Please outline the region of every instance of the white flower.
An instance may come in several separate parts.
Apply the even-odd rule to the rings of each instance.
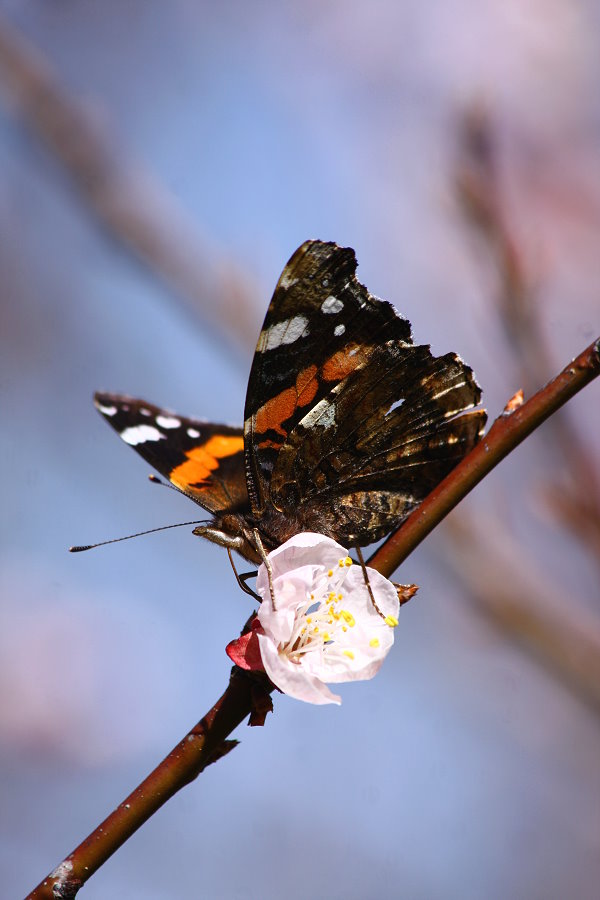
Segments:
[[[370,596],[361,565],[354,564],[343,547],[324,535],[306,532],[295,536],[267,556],[272,568],[275,606],[272,601],[266,565],[259,566],[257,590],[263,600],[256,618],[262,627],[255,627],[263,665],[271,681],[283,692],[299,699],[318,704],[341,703],[341,699],[329,690],[326,683],[371,679],[376,674],[393,643],[399,608],[398,596],[394,585],[374,569],[366,569],[376,606]]]

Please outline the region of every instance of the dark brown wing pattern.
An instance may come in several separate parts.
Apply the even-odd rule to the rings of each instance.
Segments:
[[[267,536],[272,531],[272,542],[284,537],[284,522],[292,524],[292,530],[320,530],[347,544],[364,545],[383,536],[403,520],[477,442],[487,419],[484,410],[471,410],[480,401],[480,390],[470,369],[455,354],[433,357],[428,346],[413,346],[410,325],[390,304],[373,296],[355,279],[356,261],[353,250],[311,240],[298,249],[285,268],[274,293],[257,346],[248,387],[244,429],[250,502]]]

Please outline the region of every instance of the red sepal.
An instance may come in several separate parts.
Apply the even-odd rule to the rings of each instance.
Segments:
[[[258,637],[258,633],[264,633],[261,625],[256,617],[252,623],[250,630],[228,644],[225,651],[235,665],[245,670],[252,671],[265,671],[260,652]]]

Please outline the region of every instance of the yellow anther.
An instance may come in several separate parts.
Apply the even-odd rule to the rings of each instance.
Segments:
[[[343,625],[345,626],[342,626],[342,628],[343,632],[347,632],[347,626]]]
[[[340,559],[338,562],[338,566],[341,568],[344,567],[345,561],[344,559]]]
[[[352,565],[353,564],[353,560],[348,556],[347,556],[344,561],[344,565],[348,567]]]
[[[346,623],[351,627],[355,626],[355,621],[354,617],[350,612],[346,610],[342,610],[341,613]]]
[[[337,600],[340,601],[343,599],[343,596],[340,592],[337,596]]]
[[[312,618],[311,616],[307,616],[306,618],[306,622],[309,624],[312,623]]]
[[[391,627],[395,627],[398,625],[398,621],[394,616],[390,615],[388,615],[385,619],[385,624],[386,624]]]
[[[322,636],[323,637],[323,641],[326,642],[330,640],[330,636],[328,632],[324,632]]]
[[[314,630],[313,628],[313,633],[316,634],[319,632],[319,627],[317,626],[315,626]]]
[[[327,574],[329,575],[327,576],[331,578],[333,575],[333,570],[329,569]]]
[[[354,654],[353,652],[349,650],[345,650],[344,652],[343,650],[344,655],[345,655],[352,660],[354,659]]]
[[[379,639],[376,637],[369,642],[369,645],[374,648],[379,647],[380,643]]]
[[[316,599],[314,597],[314,593],[311,593],[310,595],[310,599],[312,600]]]

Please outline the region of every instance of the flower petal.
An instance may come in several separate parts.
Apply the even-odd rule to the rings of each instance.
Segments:
[[[267,555],[271,564],[274,580],[280,576],[287,576],[291,570],[306,566],[322,565],[327,568],[336,566],[339,559],[347,555],[346,549],[333,540],[321,534],[310,532],[303,532],[296,535]],[[269,591],[266,567],[260,565],[256,585],[257,592],[264,598]]]
[[[278,653],[277,648],[267,636],[259,634],[258,637],[264,668],[272,682],[284,693],[303,701],[321,705],[330,703],[341,704],[341,698],[329,691],[325,683],[318,678],[309,674],[303,666],[293,662]]]
[[[270,635],[276,643],[285,643],[291,636],[298,607],[306,602],[306,596],[310,591],[315,579],[315,566],[304,566],[285,575],[281,575],[274,580],[274,586],[277,606],[274,610],[268,583],[257,616],[266,633]]]
[[[346,579],[345,588],[349,598],[347,602],[349,612],[353,613],[354,623],[352,629],[337,634],[334,645],[328,646],[324,661],[328,672],[323,677],[329,684],[349,680],[368,680],[377,673],[394,641],[394,628],[384,620],[374,606],[365,583],[362,570],[357,566],[351,569]],[[371,588],[381,614],[392,617],[392,621],[397,621],[399,606],[397,593],[393,585],[376,570],[368,568],[367,572]]]

